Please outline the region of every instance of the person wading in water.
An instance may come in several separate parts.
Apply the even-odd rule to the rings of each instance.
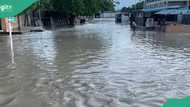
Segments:
[[[137,26],[136,22],[134,20],[132,23],[132,27],[131,25],[133,31],[135,31]]]

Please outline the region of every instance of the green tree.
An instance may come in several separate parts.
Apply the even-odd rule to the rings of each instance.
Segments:
[[[99,12],[100,8],[99,4],[99,0],[83,0],[84,6],[83,16],[84,15],[89,16],[93,16],[94,14]]]
[[[41,8],[48,10],[53,11],[64,14],[68,19],[69,20],[73,22],[74,18],[78,16],[92,16],[96,14],[97,13],[104,11],[113,11],[114,9],[114,2],[111,0],[41,0]]]
[[[101,10],[102,11],[113,11],[114,9],[114,1],[112,0],[100,0]]]
[[[133,5],[130,7],[124,7],[120,10],[123,12],[131,12],[138,11],[143,9],[144,2],[142,1],[143,2],[138,2],[138,3]]]
[[[41,1],[43,8],[45,8],[51,10],[52,10],[65,13],[67,15],[84,15],[91,16],[98,12],[103,11],[113,11],[114,9],[114,4],[112,0],[43,0]]]

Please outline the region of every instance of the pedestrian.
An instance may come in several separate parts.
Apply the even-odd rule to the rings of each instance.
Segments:
[[[137,26],[136,22],[134,20],[132,23],[132,27],[133,31],[135,31]]]
[[[132,26],[132,24],[135,19],[136,18],[132,15],[134,14],[131,14],[129,20],[130,18],[130,26]]]

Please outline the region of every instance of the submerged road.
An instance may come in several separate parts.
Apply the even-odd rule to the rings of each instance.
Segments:
[[[14,41],[15,59],[16,65],[15,69],[9,66],[10,60],[10,53],[7,36],[0,36],[0,107],[161,107],[164,102],[169,98],[178,98],[190,95],[190,36],[187,34],[167,34],[156,32],[147,31],[147,32],[140,31],[132,32],[128,25],[116,25],[112,19],[99,19],[87,24],[70,28],[66,28],[55,31],[47,31],[39,33],[29,33],[21,35],[14,35]]]

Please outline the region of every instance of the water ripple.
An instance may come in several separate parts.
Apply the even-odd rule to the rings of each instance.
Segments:
[[[10,63],[10,56],[8,46],[8,38],[5,36],[0,37],[0,58],[0,106],[3,107],[159,107],[165,102],[167,98],[175,97],[176,98],[190,95],[190,82],[189,78],[190,60],[189,36],[184,34],[182,35],[147,31],[140,31],[132,32],[129,26],[119,25],[115,24],[113,19],[99,19],[91,23],[80,26],[76,26],[72,28],[66,28],[55,31],[48,31],[37,33],[29,33],[22,35],[15,35],[14,38],[16,68],[12,69],[6,66]]]

